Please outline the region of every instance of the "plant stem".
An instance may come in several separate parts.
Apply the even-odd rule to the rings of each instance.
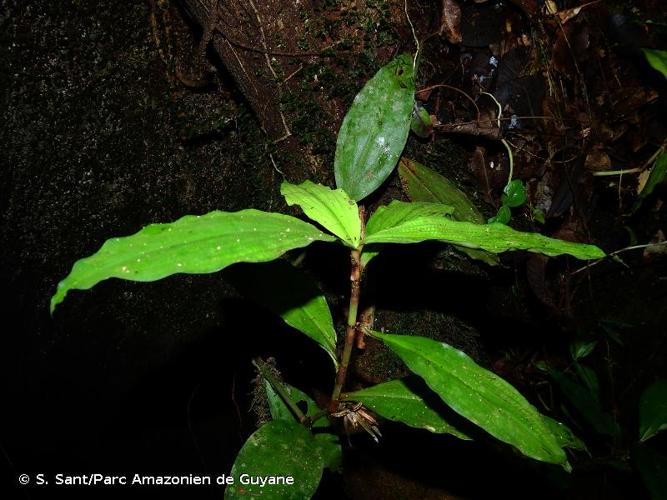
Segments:
[[[360,285],[362,272],[361,259],[361,254],[365,235],[364,206],[359,206],[359,214],[361,221],[361,238],[362,242],[359,247],[351,251],[351,272],[350,276],[351,288],[347,322],[344,348],[336,377],[330,405],[330,411],[333,412],[337,411],[339,403],[341,391],[345,382],[352,351],[357,333],[357,319],[360,296]]]
[[[300,423],[305,423],[308,419],[296,404],[290,398],[283,384],[273,374],[266,366],[265,362],[259,358],[252,361],[252,363],[257,369],[259,373],[272,387],[280,396],[295,415]]]

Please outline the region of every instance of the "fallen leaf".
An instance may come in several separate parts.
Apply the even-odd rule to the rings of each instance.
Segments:
[[[587,154],[585,161],[585,165],[586,169],[596,171],[603,171],[611,169],[611,160],[608,154],[600,148],[596,148]]]
[[[458,4],[453,0],[443,0],[442,16],[439,34],[445,36],[450,43],[457,44],[462,42],[462,36],[460,30],[461,14],[461,10]]]
[[[646,169],[639,174],[638,179],[638,184],[636,189],[636,193],[639,194],[642,192],[649,178],[651,170],[650,169]]]

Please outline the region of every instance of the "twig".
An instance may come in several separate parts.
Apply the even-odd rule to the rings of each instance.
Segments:
[[[420,44],[418,39],[416,35],[415,29],[409,15],[408,11],[408,7],[407,0],[404,0],[404,8],[407,19],[411,29],[412,35],[416,45],[416,50],[413,61],[413,69],[417,68],[416,67],[416,63],[420,50]]]
[[[283,84],[290,80],[293,77],[303,69],[303,65],[302,63],[299,67],[283,80]]]
[[[623,175],[627,174],[640,173],[645,169],[641,167],[637,167],[633,168],[620,170],[606,171],[601,171],[593,172],[591,176],[599,176],[597,177],[606,176]]]
[[[652,248],[660,246],[667,245],[667,241],[663,241],[658,243],[652,243],[640,245],[636,245],[623,248],[608,254],[604,257],[595,261],[572,272],[571,275],[573,275],[592,267],[598,264],[604,260],[609,257],[613,257],[619,254],[632,250]]]
[[[500,140],[503,144],[508,152],[509,162],[509,170],[508,181],[506,187],[510,187],[509,186],[512,180],[513,174],[514,165],[513,154],[510,147],[508,143],[505,139],[501,138]],[[498,100],[490,93],[482,91],[480,94],[485,94],[492,98],[498,107],[498,111],[497,122],[498,128],[500,131],[501,126],[500,122],[502,114],[502,107]]]
[[[263,28],[263,24],[259,14],[252,0],[248,0],[249,3],[253,10],[257,20],[261,36],[261,42],[265,52],[264,54],[267,65],[276,80],[278,77],[271,63],[268,53],[268,48],[265,35]]]
[[[421,89],[416,92],[417,94],[429,91],[438,88],[446,88],[452,90],[461,94],[465,96],[473,105],[476,110],[477,116],[477,122],[481,121],[480,120],[480,111],[476,103],[472,97],[468,94],[462,90],[452,86],[445,84],[437,84]]]

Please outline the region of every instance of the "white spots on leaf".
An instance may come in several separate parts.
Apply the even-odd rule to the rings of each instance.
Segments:
[[[221,245],[218,245],[216,248],[216,250],[220,251],[221,249]]]
[[[178,266],[176,267],[182,267],[183,264],[179,262],[180,263],[175,264]]]
[[[379,136],[376,140],[376,143],[380,146],[384,146],[385,144],[385,138],[383,136]]]

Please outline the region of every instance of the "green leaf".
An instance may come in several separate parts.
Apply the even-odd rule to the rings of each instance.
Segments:
[[[338,135],[334,166],[336,184],[358,202],[373,192],[384,182],[394,169],[403,150],[410,130],[415,88],[413,60],[411,55],[404,53],[380,69],[358,94],[343,121]]]
[[[227,271],[225,276],[229,278],[244,296],[266,307],[275,314],[279,315],[288,325],[300,331],[318,343],[330,357],[337,368],[336,349],[336,334],[330,310],[326,300],[317,286],[306,274],[283,260],[272,262],[238,267]]]
[[[408,203],[397,201],[393,201],[389,206],[379,206],[367,222],[366,229],[367,234],[377,233],[386,229],[390,229],[412,220],[424,217],[442,217],[453,213],[454,207],[438,203],[422,202],[416,202]]]
[[[600,434],[612,436],[616,436],[620,434],[620,428],[610,415],[604,412],[597,401],[592,397],[588,388],[578,383],[568,376],[554,369],[550,369],[549,374],[558,385],[561,391],[583,418],[592,426],[594,430]]]
[[[553,419],[545,415],[542,415],[544,422],[556,439],[559,445],[559,446],[579,450],[587,451],[587,448],[584,442],[575,435],[568,426]]]
[[[541,208],[535,207],[532,210],[532,218],[537,222],[541,224],[545,224],[546,222],[546,216],[544,212]]]
[[[313,429],[319,431],[314,436],[324,460],[325,467],[334,471],[339,470],[342,465],[342,449],[338,435],[334,434],[328,418],[320,418],[313,423]],[[281,420],[296,421],[296,417],[287,405],[271,386],[268,381],[265,381],[267,395],[271,415],[274,420]],[[314,417],[321,412],[315,401],[302,391],[290,385],[283,382],[282,384],[291,400],[297,404],[301,402],[306,403],[306,410],[304,414],[309,417]]]
[[[422,395],[424,391],[432,392],[425,386],[419,393],[412,389],[416,386],[414,380],[404,379],[391,381],[350,393],[345,395],[346,399],[360,402],[381,416],[390,420],[400,422],[412,427],[427,430],[433,433],[443,433],[451,434],[461,439],[470,440],[471,438],[449,423],[442,414],[433,409],[426,401]]]
[[[412,201],[438,203],[455,207],[452,216],[455,220],[473,222],[479,224],[485,224],[484,217],[469,199],[466,194],[457,188],[455,184],[437,172],[413,160],[403,157],[399,164],[399,174],[408,195]]]
[[[536,233],[523,233],[501,224],[492,224],[480,225],[467,222],[453,221],[443,217],[427,216],[401,220],[393,228],[384,225],[377,230],[367,228],[366,243],[416,243],[428,240],[437,240],[474,248],[480,248],[496,253],[508,250],[526,250],[553,256],[567,253],[581,259],[592,259],[604,257],[604,252],[595,246],[570,242],[546,237]],[[394,201],[387,208],[391,208],[395,204],[407,205],[402,202]]]
[[[498,439],[516,447],[525,455],[544,462],[559,464],[569,469],[566,456],[556,439],[547,427],[540,413],[510,384],[493,373],[479,366],[466,354],[447,345],[424,337],[388,334],[370,332],[373,336],[379,338],[405,362],[409,369],[424,379],[428,386],[442,398],[453,410],[482,428]]]
[[[501,205],[497,212],[496,216],[490,218],[488,222],[490,224],[496,223],[500,224],[507,225],[511,219],[511,209],[506,205]]]
[[[454,211],[451,217],[455,220],[471,222],[479,224],[485,224],[484,217],[470,200],[467,195],[457,188],[455,184],[437,172],[413,160],[402,157],[399,163],[399,174],[405,190],[412,201],[431,202],[454,206]],[[497,256],[491,253],[477,249],[455,246],[460,251],[472,258],[493,266],[500,264]]]
[[[433,130],[433,123],[430,115],[425,108],[416,102],[415,102],[412,114],[411,123],[411,129],[418,137],[425,138],[430,136]]]
[[[364,269],[372,259],[379,255],[380,251],[383,247],[383,245],[373,245],[369,246],[365,246],[362,253],[361,258],[361,265]]]
[[[650,65],[656,70],[660,72],[667,79],[667,51],[650,49],[641,49]]]
[[[649,491],[651,500],[667,500],[667,456],[652,449],[646,445],[637,444],[633,449],[632,455],[646,487]]]
[[[355,248],[359,246],[361,239],[361,223],[359,216],[357,204],[341,189],[334,190],[307,180],[298,186],[284,181],[281,186],[281,192],[285,198],[288,205],[299,205],[307,216],[321,225],[343,240],[348,246]]]
[[[570,344],[570,352],[573,360],[576,361],[584,358],[591,354],[597,344],[597,340],[594,341],[576,340]]]
[[[301,500],[311,498],[317,489],[324,469],[324,460],[319,445],[309,431],[303,426],[293,421],[283,420],[274,420],[265,424],[249,437],[239,453],[232,468],[231,475],[235,480],[234,484],[226,487],[224,498],[229,500],[250,498],[260,496],[265,499],[288,500]],[[241,474],[247,474],[254,477],[260,476],[266,478],[293,477],[293,484],[267,484],[263,486],[258,484],[240,484]]]
[[[662,430],[667,429],[667,380],[659,380],[644,391],[641,397],[639,405],[640,422],[639,429],[640,441],[644,442]]]
[[[667,153],[662,153],[655,161],[651,170],[649,177],[633,207],[632,212],[636,211],[641,205],[644,199],[651,195],[656,187],[664,181],[667,175]]]
[[[526,202],[526,192],[525,187],[522,181],[517,179],[514,179],[507,184],[504,189],[501,198],[502,204],[512,208],[518,207],[522,205]]]
[[[315,241],[336,241],[332,236],[324,234],[312,225],[286,215],[249,209],[236,212],[214,211],[202,216],[185,216],[172,223],[148,225],[134,235],[107,240],[96,253],[75,263],[69,275],[59,283],[57,290],[51,300],[51,312],[63,301],[69,290],[76,289],[86,290],[103,280],[113,277],[133,281],[153,281],[178,273],[200,274],[216,272],[232,264],[242,262],[261,262],[273,260],[289,250],[304,247]]]

